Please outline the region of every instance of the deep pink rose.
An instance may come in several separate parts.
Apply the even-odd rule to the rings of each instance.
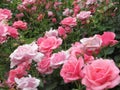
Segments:
[[[20,20],[18,21],[17,21],[13,23],[13,27],[18,28],[16,29],[26,30],[27,28],[27,23]]]
[[[61,38],[57,38],[53,36],[45,38],[39,38],[37,41],[37,43],[39,47],[39,51],[45,53],[51,52],[53,50],[59,47],[62,43],[62,39]]]
[[[68,17],[64,18],[61,22],[62,25],[73,27],[77,25],[76,18],[71,17]]]
[[[65,29],[61,26],[58,27],[58,32],[59,36],[63,36],[63,38],[66,38],[67,34],[66,36],[66,32]]]
[[[6,9],[1,9],[0,7],[0,21],[6,19],[10,19],[12,16],[12,14],[10,10]]]
[[[110,88],[112,88],[119,84],[120,82],[120,74],[119,76],[120,71],[116,66],[113,60],[103,59],[96,59],[98,60],[94,60],[91,64],[87,64],[84,69],[83,72],[84,70],[84,76],[82,80],[82,84],[84,84],[87,88],[89,90],[106,90]]]
[[[77,13],[77,18],[81,20],[85,20],[89,18],[91,16],[91,12],[89,11],[81,11],[78,15]]]
[[[83,63],[83,59],[78,60],[74,58],[71,59],[73,60],[69,60],[65,63],[64,64],[60,72],[60,76],[63,78],[65,83],[68,83],[82,78],[83,76],[82,71]]]
[[[36,47],[33,46],[29,44],[27,44],[25,45],[20,46],[10,55],[11,63],[11,68],[12,68],[17,65],[24,62],[29,62],[30,63],[33,58],[36,54],[36,50],[37,52]]]
[[[114,45],[119,41],[115,40],[114,40],[116,35],[114,34],[116,33],[110,32],[104,32],[102,36],[101,34],[102,42],[102,46]]]
[[[38,66],[37,69],[41,74],[50,74],[54,71],[53,70],[50,65],[50,58],[49,57],[45,57],[36,65]]]
[[[8,35],[9,35],[14,38],[18,38],[19,33],[18,33],[17,29],[12,27],[8,26]]]

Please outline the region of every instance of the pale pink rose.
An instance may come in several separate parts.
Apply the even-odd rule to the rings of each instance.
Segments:
[[[37,43],[39,47],[39,51],[45,53],[50,52],[55,49],[59,47],[62,43],[62,39],[61,38],[57,38],[53,36],[51,37],[43,38],[39,38],[37,41]]]
[[[21,63],[26,62],[31,63],[31,61],[34,57],[36,54],[36,47],[33,46],[29,44],[25,44],[25,45],[20,46],[10,55],[11,67],[12,68],[15,66],[20,64]]]
[[[63,12],[64,17],[65,16],[69,16],[72,12],[73,11],[68,8],[66,8]]]
[[[14,28],[10,26],[8,26],[8,35],[9,35],[14,38],[18,38],[19,34],[16,28]]]
[[[78,15],[77,13],[77,18],[81,20],[85,20],[89,18],[91,16],[91,12],[89,11],[81,11]]]
[[[26,6],[32,4],[33,4],[37,1],[35,0],[22,0],[22,5]]]
[[[50,59],[50,64],[53,69],[55,69],[59,67],[61,65],[65,63],[68,55],[66,55],[66,53],[62,51],[63,52],[60,52],[52,54],[51,58]]]
[[[65,25],[72,27],[76,26],[77,25],[76,18],[71,17],[67,17],[63,19],[60,23],[61,24],[67,26]]]
[[[35,78],[36,77],[31,77],[29,74],[29,77],[23,77],[19,79],[20,78],[15,78],[15,81],[17,85],[17,88],[23,90],[39,90],[37,88],[40,82],[40,80]]]
[[[119,41],[115,40],[114,40],[116,35],[115,34],[114,32],[105,32],[103,33],[105,34],[101,35],[102,41],[102,46],[114,45]]]
[[[27,23],[20,20],[15,22],[14,22],[12,26],[18,29],[25,30],[27,29]]]
[[[60,72],[60,76],[63,78],[65,83],[67,83],[77,80],[81,79],[83,76],[82,71],[83,63],[83,59],[78,60],[73,58],[71,59],[73,60],[69,60],[65,63],[64,64]]]
[[[84,84],[87,88],[89,90],[109,90],[107,89],[112,88],[114,87],[120,83],[120,74],[119,76],[120,71],[116,66],[113,60],[105,59],[96,59],[98,60],[94,60],[91,64],[88,64],[85,66],[83,72],[84,70],[84,76],[82,80],[82,84]]]
[[[11,19],[12,18],[12,14],[10,10],[6,9],[1,9],[0,7],[0,21],[4,19]]]
[[[44,58],[44,54],[40,52],[39,53],[38,51],[33,59],[35,62],[39,62]]]
[[[57,30],[53,30],[52,28],[48,31],[46,31],[45,36],[46,37],[52,37],[50,36],[58,37],[58,31]]]
[[[16,66],[18,67],[9,71],[9,75],[7,80],[7,84],[11,86],[12,85],[15,83],[15,78],[20,78],[24,76],[24,75],[28,75],[27,74],[26,70],[28,70],[30,65],[28,65],[30,64],[25,62],[21,64],[18,65],[20,66]]]
[[[100,49],[102,45],[102,39],[97,35],[94,36],[89,38],[84,38],[79,41],[84,45],[85,52],[88,54],[94,54],[92,53],[97,54],[98,54]]]
[[[91,4],[97,3],[97,0],[87,0],[86,4],[88,5]]]
[[[48,57],[44,57],[37,65],[37,70],[42,74],[50,74],[54,71],[53,70],[50,65],[50,58]]]
[[[58,27],[58,32],[59,36],[63,36],[61,37],[66,38],[67,37],[65,29],[61,26]]]
[[[16,18],[20,19],[25,15],[22,13],[18,13],[20,14],[16,14]]]
[[[50,17],[54,16],[54,15],[52,11],[48,11],[48,17]]]

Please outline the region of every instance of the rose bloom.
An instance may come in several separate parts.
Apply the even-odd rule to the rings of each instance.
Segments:
[[[11,19],[12,15],[11,11],[7,9],[1,9],[0,7],[0,21],[4,19]]]
[[[100,36],[102,40],[102,46],[114,45],[119,41],[115,40],[114,40],[116,35],[114,34],[116,33],[110,32],[104,32],[103,35]]]
[[[30,63],[33,58],[36,54],[36,47],[33,46],[29,44],[25,44],[25,45],[20,46],[10,55],[11,67],[12,68],[17,65],[21,63],[26,62]]]
[[[48,11],[48,17],[50,17],[54,16],[54,15],[52,11]]]
[[[58,37],[58,31],[57,30],[53,30],[52,28],[48,31],[46,31],[45,36],[46,37],[52,37],[50,36]]]
[[[83,64],[84,66],[83,59],[82,58],[78,60],[75,58],[73,58],[69,60],[65,63],[64,64],[60,72],[60,76],[63,78],[65,83],[67,83],[77,80],[81,79],[83,77],[82,70]]]
[[[114,87],[120,83],[120,74],[119,76],[120,71],[116,66],[113,60],[105,59],[96,59],[98,60],[94,60],[91,64],[87,64],[84,68],[83,73],[84,71],[84,76],[82,80],[82,84],[84,84],[87,88],[87,90],[109,90],[107,89],[112,88]]]
[[[37,44],[39,47],[39,51],[45,53],[51,52],[53,50],[59,47],[62,43],[62,39],[61,38],[57,38],[53,36],[45,38],[42,38],[42,37],[37,40]]]
[[[57,30],[58,30],[58,31],[59,36],[63,36],[61,37],[66,38],[67,37],[66,32],[66,30],[61,26],[59,26]]]
[[[69,16],[72,12],[73,11],[68,8],[66,8],[63,12],[64,17],[65,16]]]
[[[14,38],[18,38],[19,33],[18,33],[17,29],[10,26],[8,26],[8,35],[9,35]]]
[[[73,27],[77,25],[76,18],[71,17],[67,17],[63,19],[60,24],[65,25],[72,27]]]
[[[25,6],[33,4],[37,1],[35,0],[22,0],[22,4]]]
[[[50,63],[52,68],[56,69],[57,68],[61,65],[65,63],[68,55],[65,55],[67,54],[63,51],[61,52],[60,52],[52,54],[51,58],[50,59]]]
[[[85,20],[89,18],[91,16],[91,12],[89,11],[81,11],[78,15],[77,13],[77,18],[81,20]]]
[[[15,22],[14,22],[12,26],[18,29],[25,30],[27,29],[27,23],[20,20]]]
[[[30,65],[30,64],[25,62],[23,63],[18,65],[17,68],[13,69],[9,71],[9,75],[7,80],[7,84],[10,86],[14,84],[15,82],[15,78],[20,78],[24,76],[24,75],[28,75],[27,74],[26,70],[28,70]]]
[[[100,49],[102,45],[102,39],[97,35],[94,36],[89,38],[84,38],[79,41],[84,45],[84,48],[86,53],[91,55],[91,54],[95,53],[93,54],[98,54]]]
[[[15,81],[17,85],[17,89],[18,88],[22,90],[39,90],[37,88],[40,82],[40,80],[35,78],[36,77],[31,77],[29,74],[29,77],[23,77],[19,79],[20,78],[15,78]]]
[[[87,0],[86,4],[89,5],[89,4],[93,4],[97,2],[97,0]]]
[[[38,62],[37,66],[37,70],[42,74],[50,74],[54,71],[53,70],[50,65],[50,58],[49,57],[45,57],[39,62]]]

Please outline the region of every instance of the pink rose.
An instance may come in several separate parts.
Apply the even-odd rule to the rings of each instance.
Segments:
[[[10,55],[11,67],[12,68],[17,65],[21,63],[26,62],[31,63],[31,61],[36,54],[36,50],[37,52],[36,47],[35,47],[31,45],[28,44],[20,46]]]
[[[11,19],[12,15],[11,11],[7,9],[0,9],[0,21],[4,19]]]
[[[120,71],[116,66],[113,60],[103,59],[96,59],[98,60],[94,60],[91,64],[87,64],[84,69],[84,76],[82,80],[82,84],[84,84],[87,88],[89,90],[106,90],[110,88],[112,88],[119,84],[120,82],[120,74],[119,76]]]
[[[64,17],[65,16],[69,16],[72,12],[73,11],[68,8],[66,8],[63,12]]]
[[[51,52],[53,50],[59,47],[62,43],[62,39],[61,38],[57,38],[53,36],[45,38],[39,38],[37,41],[37,43],[39,47],[39,51],[45,53]]]
[[[58,27],[58,32],[59,36],[63,36],[63,38],[66,38],[67,34],[66,36],[66,32],[65,29],[61,26]]]
[[[37,69],[41,74],[50,74],[54,71],[53,70],[50,65],[50,58],[49,57],[45,57],[36,65],[38,66]]]
[[[32,4],[33,4],[37,1],[35,0],[22,0],[22,4],[26,6]]]
[[[16,29],[26,30],[27,28],[27,23],[20,20],[18,21],[17,21],[13,23],[13,27],[18,28]]]
[[[66,25],[72,27],[76,26],[77,25],[76,18],[71,17],[68,17],[64,18],[61,22],[62,25]]]
[[[71,59],[73,60],[69,60],[65,63],[64,64],[60,72],[60,76],[63,78],[65,83],[68,83],[82,78],[83,76],[82,71],[83,63],[83,59],[78,60],[74,58]]]
[[[113,39],[115,39],[115,33],[111,32],[104,32],[103,36],[102,34],[101,36],[102,42],[102,46],[115,45],[118,41]]]
[[[25,75],[27,75],[26,69],[27,71],[29,68],[29,64],[25,62],[23,63],[18,66],[16,66],[18,67],[9,71],[9,75],[7,81],[8,85],[10,85],[10,86],[14,84],[15,82],[15,78],[20,78],[24,76]]]
[[[48,17],[50,17],[54,16],[54,15],[52,11],[48,11]]]
[[[8,29],[8,35],[9,35],[14,38],[18,38],[19,33],[18,33],[17,29],[9,26]]]
[[[79,41],[84,45],[84,48],[86,53],[91,55],[91,54],[95,53],[93,54],[98,54],[100,49],[102,45],[102,39],[97,35],[94,36],[89,38],[84,38]]]
[[[91,16],[91,12],[89,11],[81,11],[78,15],[77,13],[77,18],[81,20],[85,20],[89,18]]]
[[[56,30],[49,29],[51,30],[47,31],[46,30],[45,37],[52,37],[50,36],[58,37],[58,31]]]
[[[51,59],[50,57],[50,61],[51,67],[56,69],[57,68],[64,63],[65,63],[68,55],[66,55],[66,53],[62,51],[63,52],[60,52],[52,54]]]
[[[22,90],[37,90],[37,88],[40,82],[40,80],[35,78],[36,77],[32,77],[30,76],[28,77],[23,77],[19,79],[20,78],[15,78],[15,81],[17,85],[17,89],[18,88]]]

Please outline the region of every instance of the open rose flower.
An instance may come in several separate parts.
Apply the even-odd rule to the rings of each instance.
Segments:
[[[0,7],[0,21],[6,19],[11,19],[12,15],[11,11],[7,9],[1,9]]]
[[[62,26],[63,25],[73,27],[77,25],[77,21],[76,18],[71,17],[67,17],[65,18],[61,21]]]
[[[76,58],[72,58],[72,61],[71,59],[69,60],[65,63],[64,64],[60,72],[60,76],[63,78],[65,83],[68,83],[82,78],[83,77],[82,70],[83,64],[84,66],[83,59],[82,58],[78,60]]]
[[[17,65],[24,62],[29,62],[30,63],[33,58],[36,54],[37,48],[36,50],[36,46],[30,44],[27,44],[20,46],[10,55],[11,63],[11,68],[12,68]]]
[[[114,45],[119,41],[115,40],[114,40],[116,35],[115,34],[114,32],[104,32],[102,36],[101,34],[102,44],[102,46]]]
[[[77,18],[81,20],[85,20],[89,18],[91,16],[91,12],[89,11],[81,11],[78,15],[77,13]]]
[[[20,20],[18,21],[17,21],[13,23],[13,27],[18,28],[16,29],[26,30],[27,28],[27,23]]]
[[[120,71],[116,66],[113,60],[105,59],[96,59],[98,60],[94,60],[91,64],[87,64],[84,69],[83,72],[84,70],[84,78],[82,80],[82,84],[84,84],[87,88],[87,90],[106,90],[110,88],[112,88],[119,84],[120,82],[120,74],[119,76]]]
[[[50,58],[49,57],[45,57],[39,62],[38,62],[37,66],[37,70],[42,74],[50,74],[54,71],[53,70],[50,65]]]
[[[57,48],[62,44],[62,39],[61,38],[57,38],[53,36],[50,37],[44,38],[42,38],[42,37],[37,40],[37,43],[39,47],[39,51],[44,53],[48,53]]]
[[[40,82],[40,80],[35,78],[36,77],[32,77],[30,76],[28,77],[23,77],[19,79],[20,78],[15,78],[15,82],[17,83],[17,88],[21,89],[22,90],[39,90],[37,88]]]
[[[85,52],[88,54],[94,54],[92,53],[97,54],[98,53],[102,45],[102,39],[97,35],[94,36],[89,38],[84,38],[79,41],[84,45]]]

